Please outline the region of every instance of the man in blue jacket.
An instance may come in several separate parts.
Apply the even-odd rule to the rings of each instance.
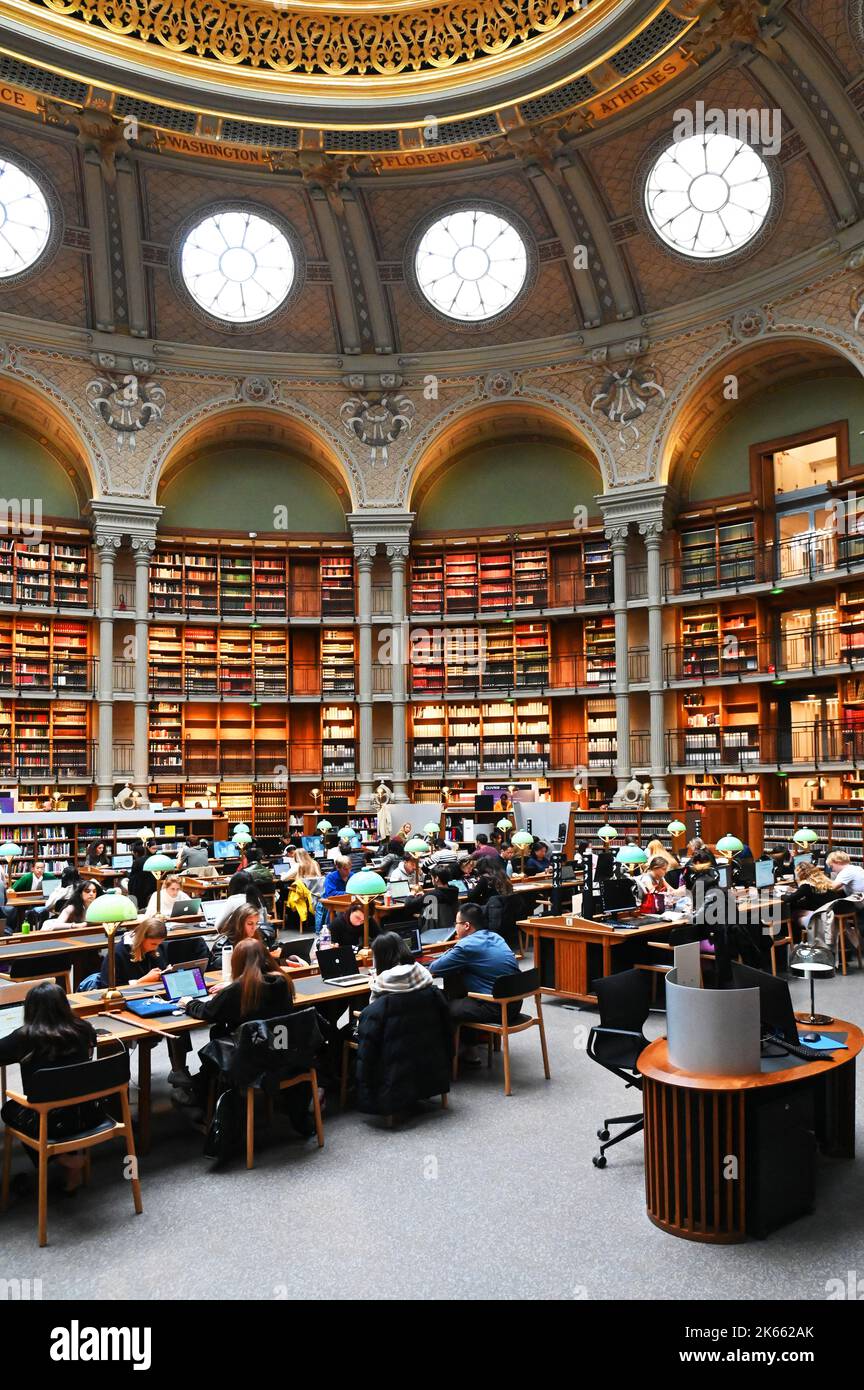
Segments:
[[[428,967],[433,975],[445,975],[459,971],[467,993],[491,994],[495,980],[519,972],[519,965],[513,952],[500,935],[485,928],[482,910],[473,904],[459,908],[456,919],[457,943]],[[449,1000],[451,1018],[455,1025],[469,1025],[472,1021],[501,1022],[501,1007],[495,1003],[463,997]],[[517,1002],[507,1007],[511,1019],[519,1014],[521,1005]]]

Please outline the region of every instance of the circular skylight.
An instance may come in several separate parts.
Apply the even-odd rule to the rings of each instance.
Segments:
[[[703,133],[672,143],[652,165],[645,187],[645,206],[652,226],[665,243],[683,255],[702,260],[727,256],[745,247],[759,233],[770,211],[772,192],[771,178],[765,163],[753,147],[728,135]]]
[[[20,275],[42,256],[48,241],[51,229],[51,216],[46,198],[36,182],[20,167],[4,158],[0,158],[0,279]]]
[[[522,237],[510,223],[494,212],[478,208],[468,208],[449,213],[428,227],[417,246],[414,269],[419,287],[426,299],[440,312],[450,318],[465,322],[480,322],[494,318],[510,306],[524,285],[528,269],[527,249]]]
[[[180,270],[187,289],[199,306],[215,317],[230,323],[253,323],[269,316],[283,303],[293,284],[296,272],[295,259],[287,237],[278,226],[251,210],[231,209],[207,216],[190,230],[183,240],[180,256]]]

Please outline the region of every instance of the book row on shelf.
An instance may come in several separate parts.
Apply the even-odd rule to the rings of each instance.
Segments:
[[[73,777],[89,774],[90,704],[58,699],[43,703],[29,703],[23,700],[12,700],[0,705],[0,772],[15,773],[23,777]]]
[[[149,766],[153,776],[171,776],[200,768],[204,774],[216,776],[241,764],[259,773],[269,767],[273,777],[316,775],[335,777],[353,776],[355,768],[355,711],[352,705],[294,706],[207,705],[156,701],[149,708]]]
[[[89,684],[90,664],[89,628],[86,623],[56,619],[44,620],[20,617],[0,618],[0,686],[13,687],[19,690],[60,688],[86,690]]]
[[[295,556],[275,547],[243,551],[232,546],[223,548],[197,547],[188,549],[166,545],[158,549],[150,565],[150,604],[154,615],[187,612],[246,615],[300,616],[321,613],[329,617],[354,615],[354,587],[353,558],[349,555]]]
[[[86,540],[67,537],[32,542],[7,536],[0,536],[0,603],[37,607],[84,609],[92,607],[92,590],[90,560],[91,548]]]
[[[410,609],[415,615],[482,611],[486,613],[522,608],[572,605],[576,600],[588,603],[607,600],[612,579],[609,543],[600,533],[560,547],[538,546],[527,548],[500,547],[476,550],[465,548],[437,551],[420,548],[412,554],[409,587]],[[580,579],[578,590],[574,580]]]
[[[355,685],[355,634],[351,628],[324,628],[320,631],[255,628],[152,624],[149,629],[149,683],[152,693],[181,692],[193,696],[219,695],[229,697],[330,693],[353,694]]]
[[[154,823],[152,814],[142,810],[140,825],[119,822],[109,818],[80,821],[71,818],[60,824],[27,823],[26,814],[0,818],[3,841],[20,845],[20,854],[9,858],[9,878],[29,871],[35,860],[44,859],[48,875],[60,875],[69,864],[80,865],[86,863],[88,851],[99,842],[104,842],[109,855],[130,853],[138,830],[147,827],[152,833],[152,840],[158,851],[171,855],[178,852],[190,830],[212,837],[214,822],[211,813],[202,811],[201,816],[174,822]]]

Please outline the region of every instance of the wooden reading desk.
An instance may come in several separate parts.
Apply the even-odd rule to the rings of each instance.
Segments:
[[[643,945],[653,939],[661,938],[685,921],[655,921],[636,928],[618,929],[609,924],[568,915],[533,917],[519,922],[517,926],[531,938],[535,965],[540,969],[542,992],[596,1006],[597,998],[590,988],[591,979],[604,977],[630,965],[630,952],[620,951],[629,941]],[[615,952],[627,958],[617,962],[614,957]],[[596,965],[591,965],[590,956],[595,957]]]

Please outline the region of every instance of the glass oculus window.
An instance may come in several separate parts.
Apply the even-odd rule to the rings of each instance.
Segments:
[[[654,230],[669,247],[689,258],[707,260],[731,255],[747,246],[762,229],[772,205],[772,180],[764,161],[751,145],[722,133],[702,133],[673,143],[654,161],[646,180],[644,196],[647,215]]]
[[[208,214],[186,233],[180,249],[180,272],[186,288],[198,306],[215,318],[234,324],[255,323],[272,315],[286,299],[294,283],[297,270],[294,254],[287,236],[280,227],[252,209],[232,208]]]
[[[0,281],[20,275],[36,263],[44,253],[52,230],[52,220],[47,199],[35,180],[23,169],[4,157],[0,157]]]
[[[512,224],[496,212],[480,208],[463,208],[449,213],[434,221],[424,232],[415,250],[414,271],[420,292],[438,312],[453,320],[469,323],[478,323],[492,319],[510,307],[525,284],[528,272],[528,252],[524,239]]]

